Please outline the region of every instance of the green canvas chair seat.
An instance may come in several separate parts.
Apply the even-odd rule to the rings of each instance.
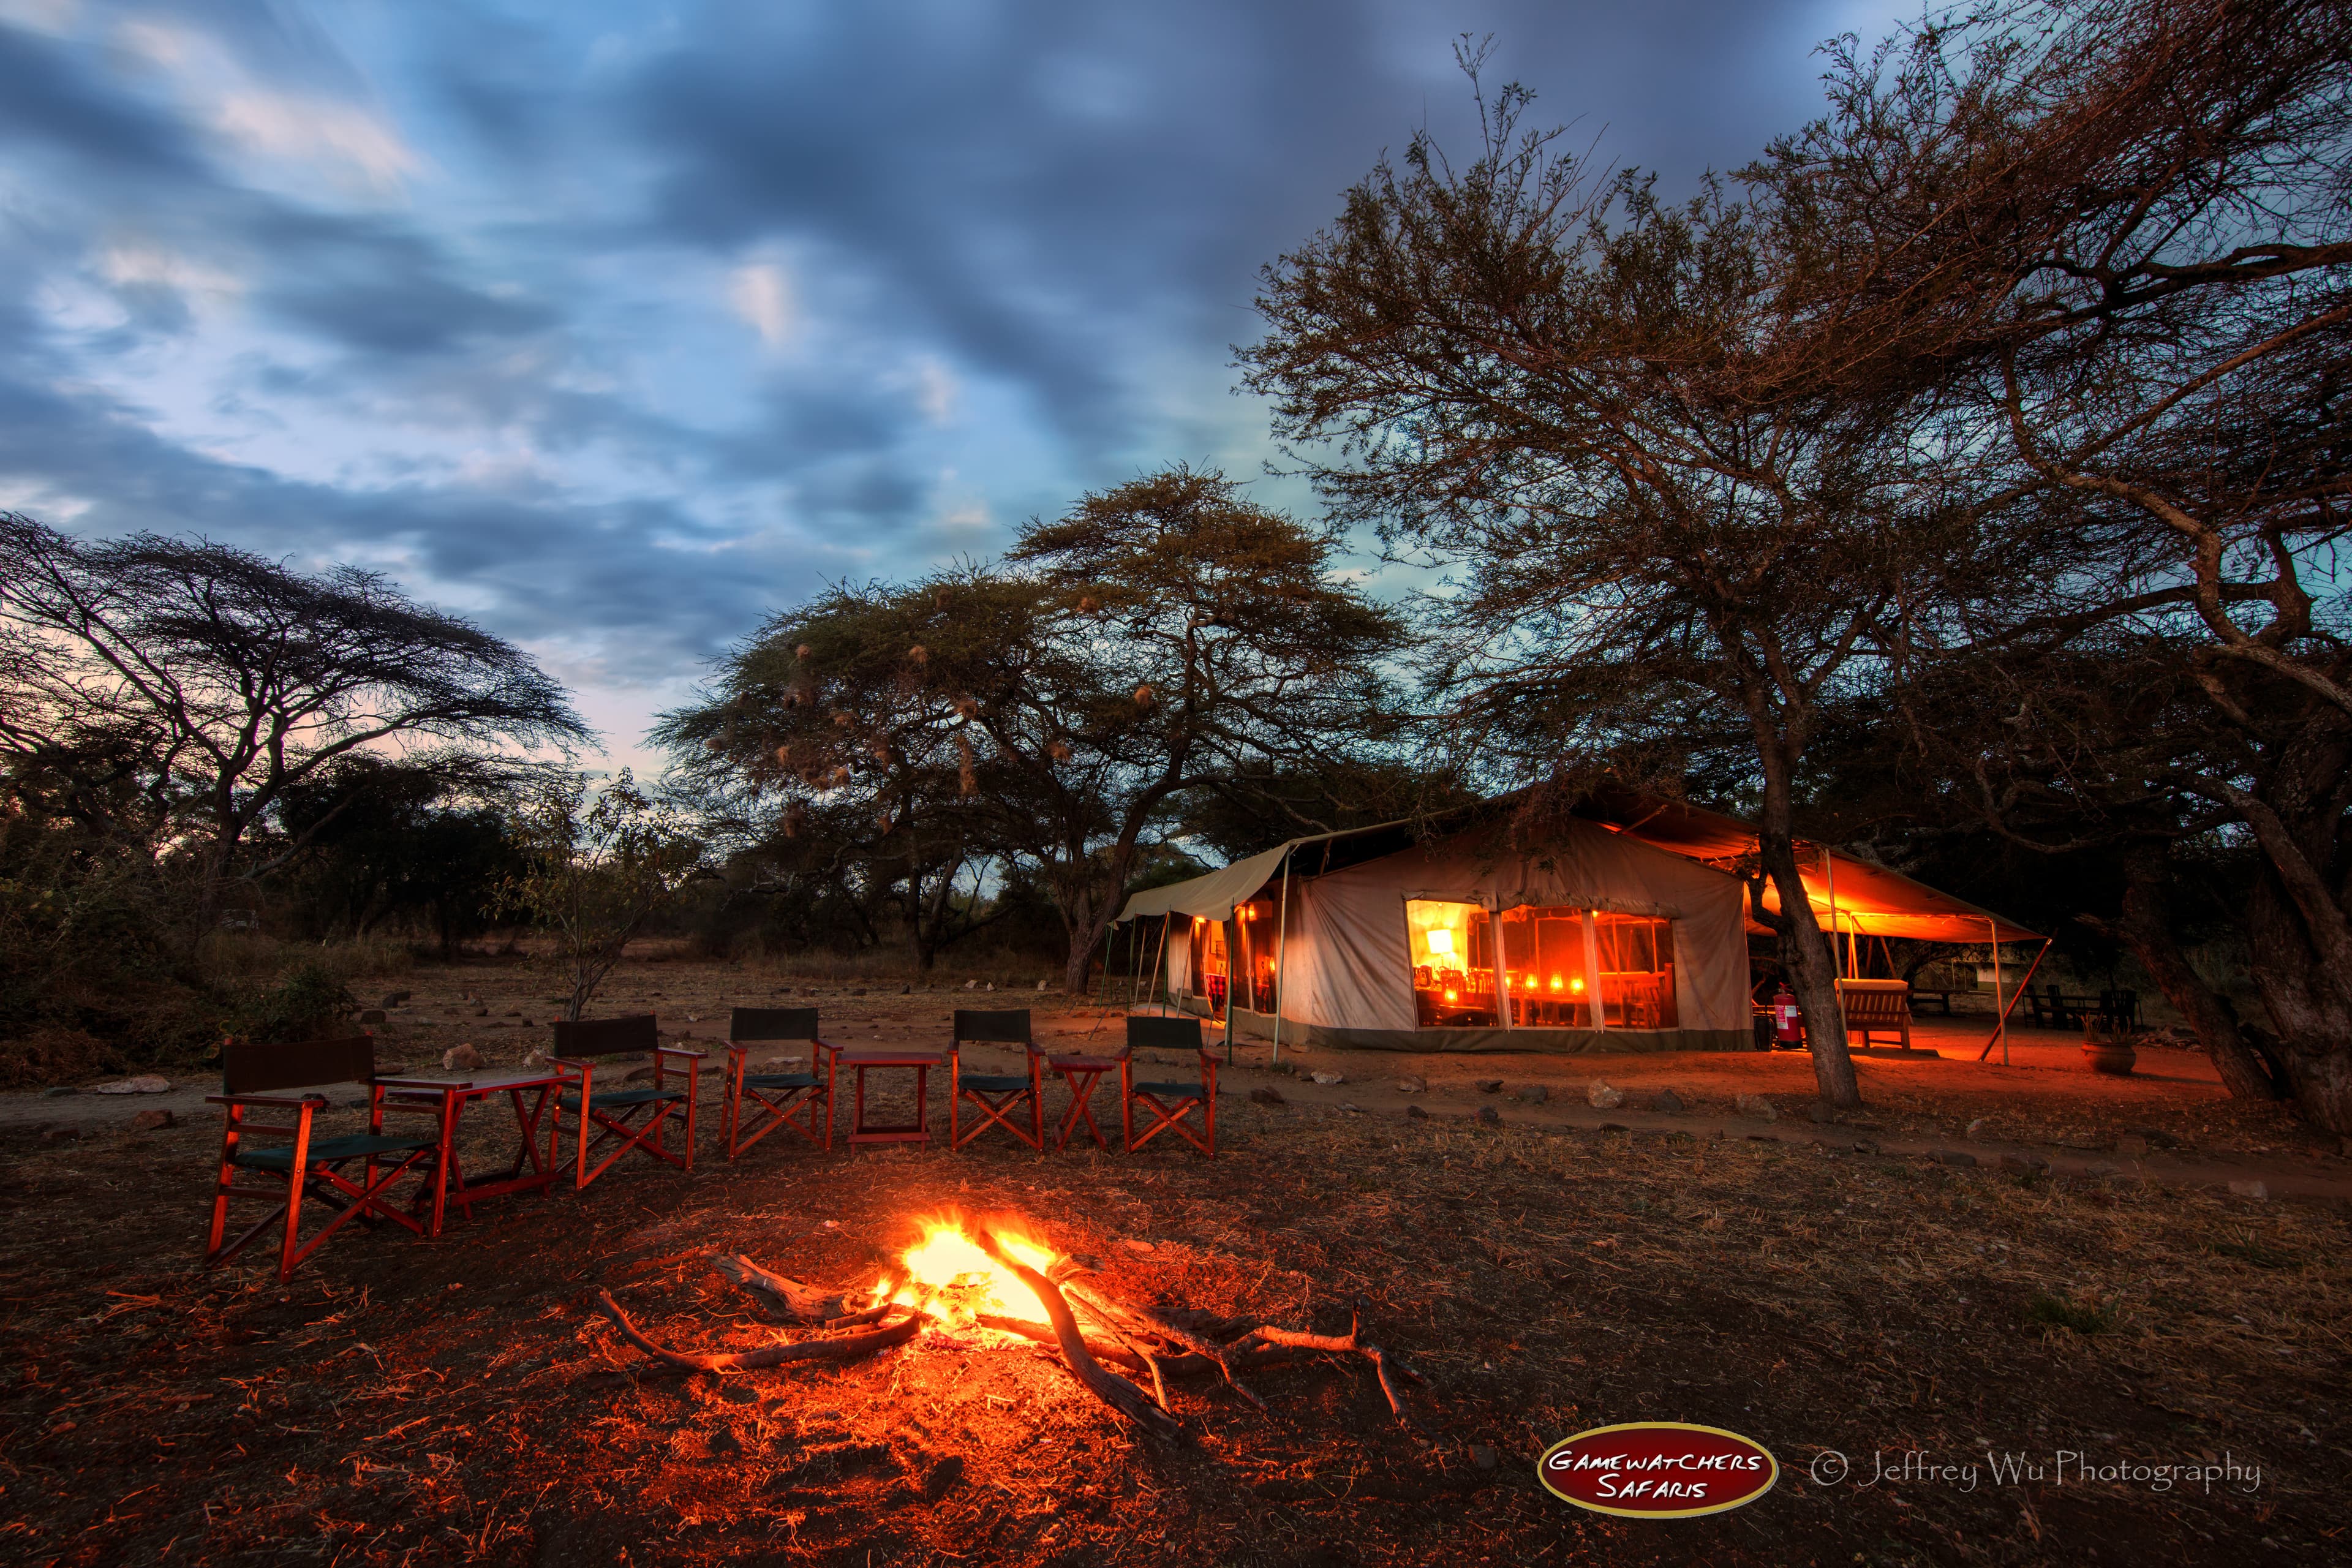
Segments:
[[[438,1142],[436,1137],[400,1137],[389,1135],[354,1134],[310,1142],[308,1152],[310,1162],[335,1163],[369,1156],[433,1149]],[[263,1148],[238,1148],[231,1157],[231,1163],[243,1167],[285,1172],[292,1168],[294,1151],[291,1145]]]

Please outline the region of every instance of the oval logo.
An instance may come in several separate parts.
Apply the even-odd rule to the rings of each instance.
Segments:
[[[1595,1511],[1635,1518],[1687,1517],[1729,1510],[1761,1497],[1778,1479],[1778,1464],[1771,1453],[1752,1440],[1725,1429],[1681,1423],[1630,1423],[1591,1429],[1554,1444],[1538,1460],[1538,1476],[1546,1489],[1567,1502]]]

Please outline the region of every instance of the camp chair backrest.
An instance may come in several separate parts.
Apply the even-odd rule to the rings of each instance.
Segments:
[[[1898,979],[1853,979],[1841,978],[1834,982],[1841,992],[1850,994],[1877,993],[1908,994],[1910,990],[1910,982]]]
[[[651,1051],[660,1046],[656,1018],[653,1014],[613,1018],[554,1022],[554,1055],[559,1058],[575,1058]]]
[[[229,1095],[259,1094],[279,1089],[336,1084],[370,1082],[374,1079],[373,1037],[363,1035],[345,1038],[268,1044],[230,1040],[224,1047],[223,1093]]]
[[[1026,1047],[1032,1044],[1031,1016],[1028,1009],[997,1011],[957,1010],[954,1016],[954,1040],[959,1043],[1019,1044]]]
[[[813,1041],[819,1037],[819,1010],[815,1008],[755,1008],[735,1007],[731,1012],[728,1039],[732,1042]]]
[[[1200,1050],[1202,1047],[1200,1020],[1196,1018],[1145,1016],[1129,1017],[1126,1019],[1127,1043],[1129,1050],[1148,1049]]]

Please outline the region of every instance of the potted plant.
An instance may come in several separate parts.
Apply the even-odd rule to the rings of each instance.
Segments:
[[[2093,1071],[2126,1077],[2134,1071],[2137,1054],[2131,1041],[2131,1027],[2126,1021],[2103,1015],[2088,1015],[2085,1020],[2086,1034],[2083,1048],[2088,1065]]]

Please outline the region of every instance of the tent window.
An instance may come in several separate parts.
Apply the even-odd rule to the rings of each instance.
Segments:
[[[1600,913],[1595,916],[1600,973],[1605,1017],[1611,1026],[1636,1029],[1676,1028],[1677,1024],[1671,922],[1660,918]]]
[[[1236,906],[1234,913],[1241,961],[1240,973],[1245,983],[1236,992],[1237,999],[1247,1008],[1265,1015],[1275,1011],[1276,963],[1277,950],[1277,907],[1273,900],[1263,899]]]
[[[1502,914],[1507,983],[1514,1006],[1512,1023],[1518,1027],[1591,1027],[1582,910],[1564,907],[1520,907]]]
[[[1195,917],[1192,928],[1192,947],[1195,979],[1202,994],[1206,995],[1214,1008],[1222,1010],[1225,1002],[1228,987],[1227,945],[1223,922],[1207,921]]]
[[[1475,904],[1433,900],[1406,901],[1409,948],[1419,1027],[1491,1027],[1497,1024],[1487,914]]]

